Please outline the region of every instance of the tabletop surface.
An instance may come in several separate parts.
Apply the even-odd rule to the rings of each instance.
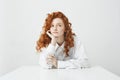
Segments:
[[[120,77],[114,74],[102,67],[98,66],[93,67],[86,69],[43,69],[39,67],[41,66],[23,66],[13,71],[8,73],[5,75],[0,77],[0,80],[120,80]]]

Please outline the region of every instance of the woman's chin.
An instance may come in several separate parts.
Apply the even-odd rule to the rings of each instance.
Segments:
[[[55,36],[55,38],[58,38],[58,36]]]
[[[56,39],[57,38],[60,37],[58,35],[54,35]]]

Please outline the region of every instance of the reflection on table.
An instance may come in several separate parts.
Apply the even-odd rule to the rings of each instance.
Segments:
[[[110,72],[102,67],[98,66],[93,67],[86,69],[43,69],[39,67],[41,66],[23,66],[17,69],[12,72],[8,73],[5,75],[0,77],[0,80],[120,80],[120,77]]]

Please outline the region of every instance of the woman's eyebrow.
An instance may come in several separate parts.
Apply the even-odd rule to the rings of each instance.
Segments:
[[[56,23],[59,24],[63,24],[61,23]]]
[[[58,25],[62,25],[62,23],[55,23]],[[55,25],[53,22],[51,25]]]

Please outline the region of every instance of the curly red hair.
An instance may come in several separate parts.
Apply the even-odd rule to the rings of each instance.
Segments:
[[[37,42],[36,50],[39,52],[40,50],[41,52],[41,49],[48,46],[48,45],[51,41],[51,38],[45,33],[50,29],[52,21],[52,20],[56,18],[61,18],[63,20],[65,27],[65,35],[64,33],[65,40],[65,44],[64,46],[65,50],[64,51],[67,57],[68,56],[70,55],[68,53],[70,48],[74,46],[74,40],[73,35],[74,35],[76,34],[72,33],[71,25],[72,25],[69,21],[67,17],[61,12],[57,11],[59,12],[53,12],[50,14],[48,14],[47,19],[46,17],[45,22],[42,28],[42,32]]]

